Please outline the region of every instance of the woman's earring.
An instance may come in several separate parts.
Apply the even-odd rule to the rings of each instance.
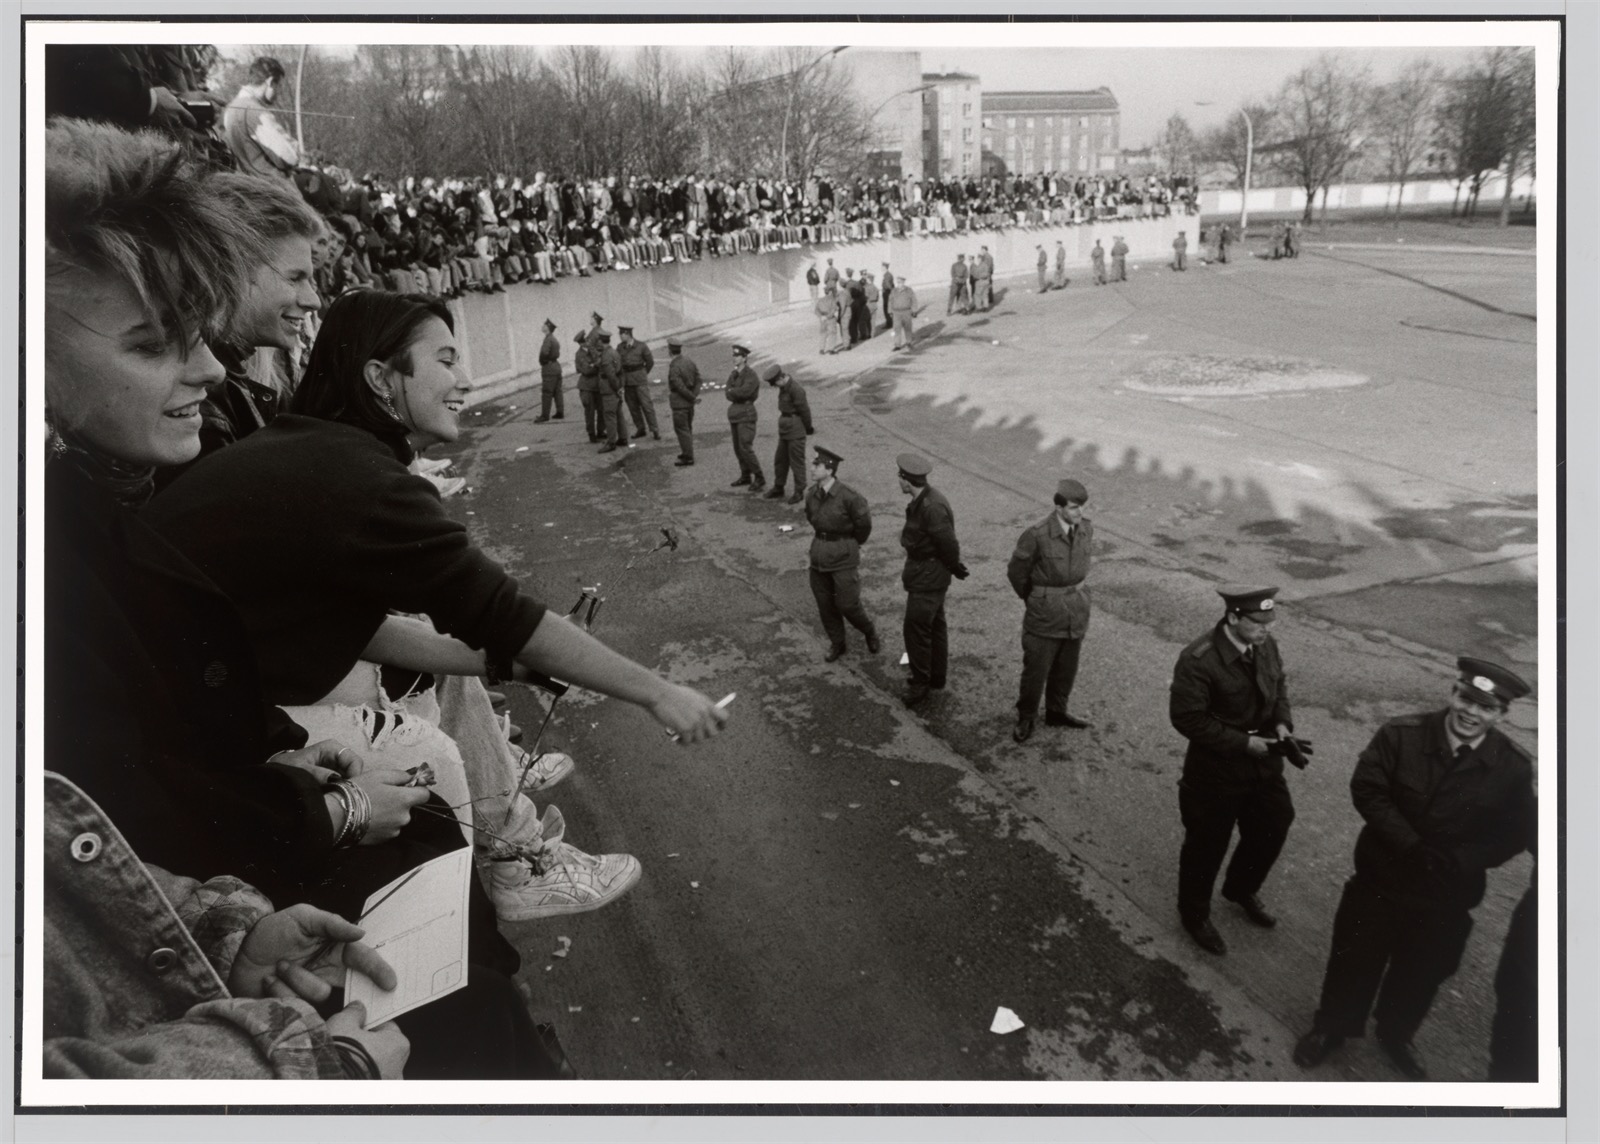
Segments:
[[[399,415],[394,400],[393,391],[387,388],[379,391],[380,400],[388,413],[397,420],[399,420]]]

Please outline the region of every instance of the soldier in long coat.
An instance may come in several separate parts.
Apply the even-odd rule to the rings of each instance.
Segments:
[[[1041,695],[1045,697],[1046,725],[1088,728],[1089,722],[1069,713],[1068,706],[1077,672],[1081,647],[1090,619],[1090,594],[1085,582],[1089,570],[1093,536],[1093,524],[1082,514],[1088,493],[1080,481],[1065,479],[1059,482],[1054,496],[1055,512],[1022,533],[1007,568],[1008,581],[1026,605],[1022,637],[1023,664],[1014,741],[1024,742],[1032,735]]]
[[[872,530],[870,507],[864,497],[835,478],[842,459],[836,452],[818,446],[812,465],[812,480],[804,496],[806,518],[815,531],[809,554],[809,581],[830,646],[825,661],[834,662],[847,651],[845,620],[864,635],[869,653],[877,654],[881,647],[876,630],[861,601],[859,575],[859,546],[867,542]]]
[[[554,408],[554,420],[564,419],[563,373],[560,360],[560,344],[555,336],[556,322],[547,318],[543,325],[545,334],[538,356],[541,372],[541,415],[534,420],[539,424],[552,420],[550,409]]]
[[[764,371],[764,381],[778,389],[778,440],[774,457],[773,488],[764,495],[772,500],[782,497],[789,474],[793,470],[794,492],[787,503],[796,504],[801,502],[805,485],[804,466],[805,439],[814,432],[808,401],[804,387],[776,364]]]
[[[694,450],[693,427],[695,408],[699,401],[699,392],[702,382],[696,363],[682,353],[683,343],[679,338],[669,338],[667,344],[670,357],[668,372],[669,405],[674,431],[680,445],[680,454],[674,463],[678,468],[694,465]]]
[[[648,377],[655,363],[648,345],[633,336],[633,327],[619,324],[618,329],[621,340],[617,351],[619,359],[626,404],[635,429],[634,438],[642,438],[648,430],[655,440],[661,440],[653,401],[648,389]]]
[[[753,448],[757,421],[756,402],[760,392],[761,380],[747,364],[751,349],[745,343],[734,343],[735,363],[725,387],[725,395],[730,404],[728,412],[733,448],[740,467],[740,476],[732,483],[732,487],[748,486],[753,493],[765,488],[765,477]]]

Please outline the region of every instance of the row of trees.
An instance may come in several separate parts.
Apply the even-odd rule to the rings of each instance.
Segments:
[[[301,129],[306,146],[340,165],[393,177],[410,173],[508,172],[525,176],[538,169],[584,177],[626,172],[664,177],[696,169],[807,175],[819,170],[849,177],[863,164],[871,141],[870,111],[855,104],[841,65],[809,48],[791,46],[762,51],[729,47],[693,63],[656,45],[621,53],[593,45],[565,45],[548,49],[520,46],[363,45],[352,56],[288,45],[260,45],[213,73],[212,86],[226,93],[235,90],[252,56],[273,54],[290,72],[279,104],[292,118],[297,73]]]
[[[1534,57],[1532,50],[1499,47],[1485,50],[1467,65],[1448,73],[1426,58],[1412,61],[1390,82],[1374,83],[1364,62],[1329,53],[1288,78],[1273,99],[1247,102],[1218,127],[1197,137],[1181,114],[1171,116],[1154,145],[1158,160],[1170,170],[1188,170],[1199,164],[1218,164],[1233,172],[1236,185],[1243,185],[1247,146],[1246,115],[1254,133],[1254,183],[1261,186],[1273,177],[1306,190],[1306,220],[1310,221],[1316,196],[1358,168],[1398,184],[1400,191],[1422,171],[1436,172],[1456,181],[1456,200],[1451,210],[1474,216],[1485,179],[1494,171],[1505,175],[1505,191],[1500,206],[1500,224],[1509,223],[1512,183],[1523,174],[1533,174],[1535,159]]]

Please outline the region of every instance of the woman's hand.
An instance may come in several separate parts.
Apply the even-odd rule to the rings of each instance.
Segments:
[[[349,776],[349,780],[366,794],[371,806],[371,813],[366,832],[359,845],[374,845],[393,840],[409,822],[412,809],[428,801],[430,794],[429,788],[410,786],[413,777],[403,769],[386,766],[371,766]]]
[[[325,784],[332,779],[360,771],[365,762],[351,748],[337,740],[330,739],[317,742],[299,750],[281,751],[271,756],[267,761],[295,767],[306,771]]]
[[[379,1069],[379,1079],[402,1079],[404,1066],[409,1058],[409,1041],[393,1021],[368,1029],[364,1027],[366,1015],[364,1005],[359,1002],[352,1002],[326,1021],[326,1026],[330,1036],[347,1037],[360,1043],[372,1057]]]
[[[248,933],[235,958],[228,980],[229,991],[239,997],[259,998],[269,996],[284,1000],[299,998],[317,1005],[326,999],[334,985],[342,985],[346,967],[361,972],[384,990],[393,990],[398,983],[394,971],[375,950],[359,941],[365,934],[360,927],[330,912],[302,903],[260,918]]]
[[[696,742],[715,736],[729,717],[727,711],[716,706],[710,698],[694,689],[662,680],[662,693],[648,704],[648,708],[653,716],[684,742]]]

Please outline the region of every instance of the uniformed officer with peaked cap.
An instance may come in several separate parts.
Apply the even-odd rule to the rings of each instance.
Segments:
[[[1486,893],[1486,871],[1509,861],[1529,845],[1537,816],[1532,758],[1497,728],[1512,702],[1529,694],[1531,687],[1513,671],[1486,659],[1464,656],[1457,659],[1457,676],[1445,709],[1389,720],[1361,753],[1350,783],[1353,802],[1364,821],[1354,852],[1355,873],[1346,883],[1333,923],[1332,946],[1313,1027],[1297,1044],[1293,1059],[1304,1068],[1315,1067],[1347,1037],[1364,1035],[1370,1011],[1379,1045],[1404,1077],[1422,1081],[1428,1074],[1412,1042],[1440,987],[1458,968],[1472,925],[1471,913]]]
[[[869,539],[873,527],[869,505],[863,496],[837,479],[836,473],[844,458],[831,449],[816,445],[811,468],[811,481],[804,494],[804,510],[814,533],[809,555],[809,583],[818,607],[821,622],[831,642],[825,660],[831,663],[846,652],[846,620],[864,635],[869,653],[875,654],[881,649],[875,626],[861,602],[859,576],[859,546]]]
[[[960,559],[960,547],[954,531],[953,510],[947,498],[927,482],[932,467],[930,461],[914,453],[901,453],[896,459],[900,487],[909,497],[901,542],[906,554],[901,583],[908,594],[902,634],[910,664],[910,677],[903,699],[907,707],[916,707],[928,698],[930,691],[946,686],[948,670],[948,632],[945,614],[945,598],[951,578],[965,579],[969,571]]]
[[[1201,947],[1220,956],[1227,946],[1209,918],[1213,886],[1237,827],[1239,840],[1222,885],[1222,896],[1239,904],[1252,923],[1268,929],[1277,924],[1258,895],[1282,847],[1295,814],[1283,773],[1284,749],[1292,741],[1292,716],[1281,655],[1269,630],[1277,611],[1277,587],[1237,585],[1217,589],[1226,606],[1223,620],[1183,649],[1174,668],[1168,713],[1173,727],[1188,740],[1178,795],[1185,835],[1180,854],[1178,904],[1182,924]]]

